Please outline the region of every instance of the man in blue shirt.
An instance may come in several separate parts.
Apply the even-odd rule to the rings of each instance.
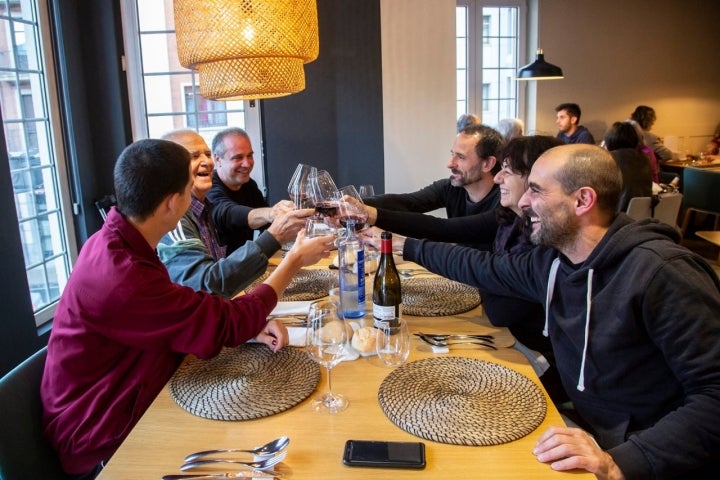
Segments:
[[[580,107],[576,104],[572,103],[563,103],[556,107],[557,116],[556,119],[556,124],[559,130],[557,138],[568,144],[584,143],[587,144],[595,144],[594,138],[586,127],[579,125],[581,113]]]

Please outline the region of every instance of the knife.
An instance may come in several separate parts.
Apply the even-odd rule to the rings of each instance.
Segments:
[[[278,478],[283,476],[280,472],[270,471],[249,471],[227,472],[228,473],[203,474],[198,473],[194,474],[172,474],[163,476],[161,480],[174,480],[195,479],[199,480],[204,479],[227,478]]]

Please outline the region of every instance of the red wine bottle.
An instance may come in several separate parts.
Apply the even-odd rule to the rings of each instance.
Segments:
[[[382,232],[381,237],[381,254],[373,285],[373,314],[375,326],[378,327],[382,324],[390,321],[394,318],[399,318],[401,314],[401,306],[402,302],[400,278],[395,265],[392,253],[392,237],[390,232]]]

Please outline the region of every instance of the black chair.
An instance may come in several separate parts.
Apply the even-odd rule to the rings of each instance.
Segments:
[[[2,430],[2,441],[0,441],[0,480],[38,479],[51,480],[67,480],[68,476],[62,470],[56,453],[42,434],[42,407],[40,395],[40,387],[47,351],[43,348],[19,365],[0,380],[0,423]]]
[[[707,214],[715,217],[713,230],[720,230],[720,196],[718,193],[720,190],[720,171],[715,171],[706,169],[686,167],[683,172],[683,205],[686,209],[681,228],[681,233],[684,238],[686,231],[695,212]]]
[[[106,195],[99,199],[94,203],[104,223],[110,210],[113,206],[117,204],[115,195],[111,194],[110,195]]]

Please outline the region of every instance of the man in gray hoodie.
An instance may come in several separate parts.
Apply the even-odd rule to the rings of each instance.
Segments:
[[[565,145],[549,150],[535,162],[529,177],[529,186],[519,203],[532,229],[531,240],[541,246],[523,254],[499,256],[454,245],[398,238],[392,247],[403,248],[404,257],[437,273],[500,295],[512,295],[543,304],[546,314],[545,333],[550,336],[562,381],[579,415],[587,422],[594,437],[579,429],[553,426],[543,434],[533,452],[539,461],[549,463],[554,470],[586,469],[601,479],[715,478],[720,462],[720,281],[705,260],[677,244],[679,236],[673,228],[653,220],[637,222],[615,211],[622,188],[621,175],[609,152],[591,145]]]

